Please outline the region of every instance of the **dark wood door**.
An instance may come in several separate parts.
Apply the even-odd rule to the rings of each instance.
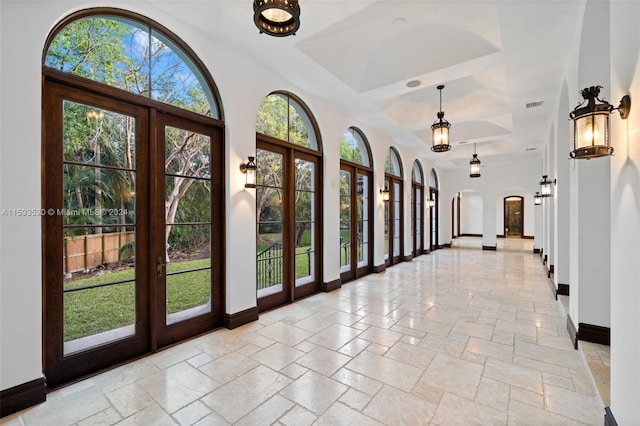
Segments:
[[[160,114],[152,107],[124,102],[111,93],[105,95],[47,80],[44,93],[43,188],[43,256],[44,365],[48,386],[54,386],[127,360],[221,325],[223,318],[223,227],[222,182],[224,174],[221,161],[223,150],[221,127],[203,124],[204,119],[171,116],[167,113]]]

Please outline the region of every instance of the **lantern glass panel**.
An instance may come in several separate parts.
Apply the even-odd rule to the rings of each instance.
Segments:
[[[291,19],[292,19],[292,15],[285,10],[277,8],[271,8],[262,12],[263,17],[268,20],[272,22],[279,23],[283,23]]]
[[[574,135],[574,149],[586,148],[594,146],[608,146],[608,123],[609,113],[602,113],[600,114],[592,114],[586,115],[575,120]]]
[[[473,162],[471,163],[470,164],[470,175],[475,176],[480,176],[480,163],[478,162]]]
[[[433,129],[433,144],[434,146],[441,145],[448,145],[449,141],[449,129],[446,127],[438,127]]]

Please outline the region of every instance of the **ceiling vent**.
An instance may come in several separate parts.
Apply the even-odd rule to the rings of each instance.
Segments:
[[[544,103],[544,101],[540,100],[539,101],[531,102],[526,104],[526,109],[538,107],[543,105]]]

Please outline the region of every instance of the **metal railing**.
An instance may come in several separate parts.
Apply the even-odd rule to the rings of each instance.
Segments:
[[[283,270],[282,266],[283,262],[283,250],[281,242],[276,242],[257,254],[257,289],[264,289],[283,282]]]

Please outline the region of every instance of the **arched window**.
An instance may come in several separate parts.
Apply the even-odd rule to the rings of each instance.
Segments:
[[[340,149],[341,158],[340,171],[340,261],[341,281],[345,282],[370,273],[372,269],[373,248],[371,243],[373,236],[373,230],[370,224],[373,198],[372,193],[372,174],[370,149],[365,137],[361,130],[351,127],[344,132]]]
[[[438,239],[439,241],[439,208],[438,185],[438,177],[435,169],[432,169],[430,173],[429,196],[430,226],[430,250],[435,250],[439,248]]]
[[[181,40],[153,21],[120,9],[87,9],[65,19],[52,31],[44,51],[43,162],[44,207],[57,213],[43,218],[43,268],[45,291],[45,371],[49,385],[55,385],[101,369],[223,325],[224,314],[223,283],[224,221],[224,149],[222,112],[213,81],[199,59]]]
[[[256,119],[256,149],[257,183],[256,187],[257,233],[257,286],[258,308],[263,311],[318,291],[322,283],[321,252],[321,209],[322,203],[321,184],[322,158],[320,138],[315,121],[304,103],[289,93],[278,92],[270,95],[263,101]]]
[[[403,229],[403,207],[402,196],[403,192],[402,173],[403,175],[399,154],[395,148],[391,147],[385,162],[385,188],[389,190],[389,200],[385,205],[385,237],[384,242],[385,262],[388,267],[402,261]]]
[[[256,124],[256,132],[298,145],[315,150],[320,150],[317,126],[308,108],[290,94],[282,92],[277,92],[268,96],[262,103],[258,112]]]
[[[142,96],[217,119],[221,118],[221,114],[216,89],[202,64],[185,45],[148,20],[142,22],[133,17],[105,14],[76,17],[71,21],[67,20],[56,29],[46,51],[44,65],[51,68],[79,76]]]
[[[412,244],[413,257],[423,254],[423,245],[424,223],[423,219],[424,207],[424,180],[422,167],[419,161],[416,159],[413,165],[412,175],[411,208]]]

